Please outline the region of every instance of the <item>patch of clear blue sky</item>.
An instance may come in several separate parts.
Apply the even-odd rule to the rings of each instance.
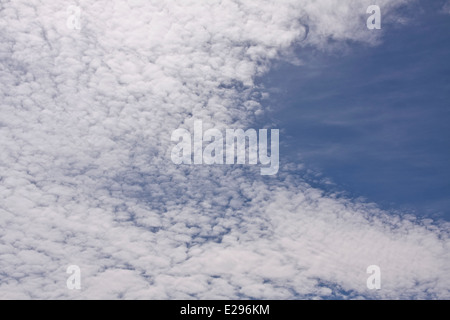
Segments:
[[[296,53],[305,64],[297,67],[286,63],[277,64],[261,81],[271,94],[270,105],[273,109],[267,120],[275,123],[282,131],[283,146],[280,151],[280,159],[303,163],[308,168],[330,178],[340,190],[345,190],[352,196],[366,198],[387,209],[406,210],[417,215],[450,220],[450,15],[440,12],[444,1],[419,1],[417,5],[403,8],[404,15],[410,19],[406,25],[382,24],[383,42],[375,48],[349,42],[347,51],[330,53],[320,52],[310,48],[298,48]]]

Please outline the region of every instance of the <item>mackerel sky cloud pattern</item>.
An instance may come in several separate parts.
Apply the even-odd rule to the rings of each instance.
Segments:
[[[327,193],[292,175],[302,165],[280,161],[280,170],[276,176],[260,176],[259,167],[232,165],[191,166],[173,164],[170,159],[172,131],[178,128],[192,129],[195,120],[202,120],[204,129],[251,128],[264,116],[264,89],[255,85],[255,79],[269,70],[272,61],[290,58],[292,46],[309,46],[329,51],[352,40],[376,46],[381,40],[382,33],[365,30],[366,9],[371,1],[315,1],[311,0],[223,1],[18,1],[0,3],[0,148],[0,299],[211,299],[246,298],[269,299],[334,298],[450,298],[448,224],[384,212],[373,205]],[[366,267],[375,264],[382,269],[382,289],[373,291],[366,288]],[[70,265],[79,265],[82,275],[81,290],[67,290],[65,269]],[[411,1],[382,1],[378,2],[387,19],[397,20],[396,8]],[[71,4],[80,7],[80,30],[67,28],[68,8]]]

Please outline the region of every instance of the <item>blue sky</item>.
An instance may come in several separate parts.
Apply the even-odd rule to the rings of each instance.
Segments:
[[[262,81],[272,92],[271,104],[274,110],[270,115],[284,130],[289,139],[281,153],[291,159],[304,162],[306,168],[321,174],[335,183],[332,189],[344,191],[351,197],[364,197],[384,208],[397,209],[418,215],[450,220],[450,74],[450,17],[440,12],[442,1],[421,1],[417,6],[406,11],[406,15],[410,20],[404,25],[391,23],[382,25],[383,38],[381,44],[373,47],[350,42],[340,53],[322,52],[313,48],[297,48],[296,54],[302,57],[303,65],[297,67],[287,63],[279,63]]]
[[[448,122],[449,45],[448,36],[450,1],[444,1],[377,0],[382,12],[382,31],[370,31],[366,29],[367,9],[372,0],[190,0],[16,1],[2,2],[0,13],[0,290],[0,299],[446,299],[450,298],[450,249],[448,214],[449,147]],[[198,119],[205,129],[280,129],[280,169],[275,176],[261,176],[259,165],[182,165],[171,161],[173,131],[181,128],[191,131]],[[382,281],[380,290],[367,286],[368,267],[379,266]],[[81,290],[67,287],[69,266],[81,271]]]

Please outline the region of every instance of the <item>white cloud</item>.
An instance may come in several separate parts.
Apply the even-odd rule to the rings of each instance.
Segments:
[[[447,1],[444,5],[442,9],[443,12],[449,14],[450,14],[450,1]]]
[[[81,30],[71,30],[66,27],[68,1],[42,4],[35,1],[16,1],[4,4],[1,13],[1,60],[0,177],[0,298],[228,298],[245,297],[268,298],[321,297],[338,293],[338,289],[352,292],[352,296],[448,298],[448,224],[430,225],[392,216],[354,201],[337,199],[281,173],[279,179],[259,177],[259,168],[176,166],[170,163],[170,132],[180,126],[191,127],[195,118],[220,128],[250,126],[263,110],[259,102],[260,92],[252,80],[269,69],[270,61],[288,52],[290,47],[305,38],[306,24],[310,31],[302,43],[325,49],[331,41],[355,40],[373,44],[378,40],[364,28],[365,2],[343,0],[337,8],[332,1],[225,1],[209,2],[193,1],[81,1]],[[383,271],[382,290],[374,294],[365,288],[367,265],[379,264]],[[82,274],[82,291],[71,291],[66,288],[66,267],[79,264]],[[380,1],[386,11],[405,1]]]

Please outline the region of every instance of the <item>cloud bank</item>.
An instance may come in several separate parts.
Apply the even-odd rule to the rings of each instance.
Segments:
[[[193,1],[89,1],[70,2],[16,1],[1,4],[0,98],[0,147],[0,299],[142,299],[249,298],[272,299],[327,298],[449,298],[449,275],[448,224],[419,221],[413,217],[388,214],[371,205],[325,193],[296,178],[297,166],[282,163],[278,177],[260,177],[259,168],[242,166],[177,166],[170,162],[171,134],[176,127],[192,128],[196,119],[219,129],[251,127],[263,114],[264,91],[253,84],[255,79],[269,70],[271,61],[284,56],[294,46],[312,46],[322,50],[351,41],[377,44],[381,33],[369,33],[365,27],[367,1],[308,1]],[[366,288],[366,267],[373,264],[380,265],[382,272],[382,290],[371,291]],[[67,290],[65,268],[74,264],[82,268],[81,290]],[[80,6],[80,31],[67,28],[69,5]],[[396,7],[408,1],[379,1],[379,5],[393,16]]]

